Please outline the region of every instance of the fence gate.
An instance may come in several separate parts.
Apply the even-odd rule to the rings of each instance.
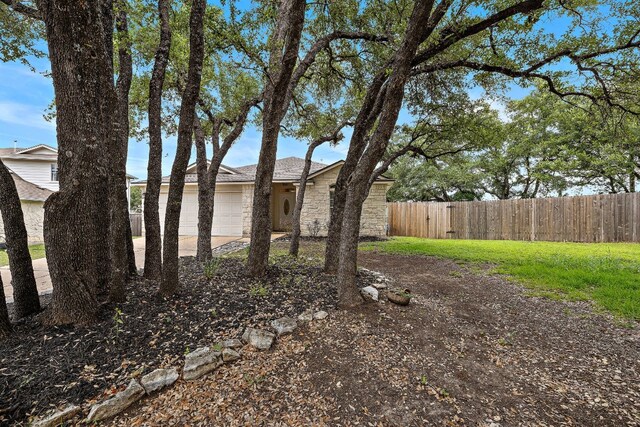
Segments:
[[[140,213],[130,213],[130,221],[132,233],[133,236],[141,236],[142,234],[142,214]]]

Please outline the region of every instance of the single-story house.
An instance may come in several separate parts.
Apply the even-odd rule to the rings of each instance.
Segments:
[[[33,244],[43,242],[44,201],[53,193],[59,190],[57,161],[58,153],[57,149],[45,144],[40,144],[29,148],[0,148],[0,158],[12,174],[21,202],[29,243]],[[0,216],[0,242],[4,242],[4,227]],[[136,178],[127,174],[128,192],[130,181]]]
[[[255,175],[257,164],[232,168],[223,165],[217,177],[212,235],[217,236],[250,236]],[[344,161],[340,161],[327,165],[313,161],[309,174],[301,217],[301,231],[303,235],[326,236],[329,222],[335,183]],[[290,232],[297,190],[304,165],[304,158],[288,157],[276,161],[272,187],[271,211],[272,215],[272,231]],[[386,201],[386,193],[393,180],[382,177],[374,183],[364,204],[361,224],[361,236],[385,236],[387,220]],[[198,189],[196,164],[191,164],[187,170],[183,197],[179,231],[180,235],[196,236],[198,220]],[[165,176],[162,181],[159,205],[161,227],[164,228],[164,214],[166,207],[170,176]],[[131,185],[141,187],[144,195],[147,181],[136,181]]]

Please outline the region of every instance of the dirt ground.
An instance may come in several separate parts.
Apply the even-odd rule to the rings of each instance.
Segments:
[[[526,290],[509,280],[459,266],[451,261],[428,257],[398,256],[372,252],[360,254],[360,264],[391,277],[393,287],[410,289],[415,298],[407,308],[388,303],[370,304],[355,312],[332,311],[328,319],[314,322],[298,330],[294,335],[280,340],[272,351],[262,353],[246,351],[243,360],[224,368],[207,378],[191,383],[179,382],[174,388],[144,401],[110,423],[118,426],[157,425],[236,425],[421,426],[428,425],[461,426],[640,426],[640,328],[624,326],[609,316],[596,313],[588,303],[561,302],[526,296]]]

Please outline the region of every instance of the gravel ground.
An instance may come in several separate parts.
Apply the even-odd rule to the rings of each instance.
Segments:
[[[399,256],[377,253],[361,253],[362,266],[385,273],[399,289],[409,288],[415,297],[407,308],[388,303],[370,304],[349,312],[331,310],[327,320],[315,321],[279,342],[273,351],[262,353],[246,351],[242,360],[192,384],[179,381],[174,388],[149,399],[114,420],[110,425],[127,426],[214,425],[237,426],[325,425],[402,426],[442,425],[447,426],[640,426],[640,330],[637,324],[625,325],[610,316],[595,312],[589,303],[559,302],[525,295],[527,290],[507,279],[462,267],[451,261],[427,257]]]

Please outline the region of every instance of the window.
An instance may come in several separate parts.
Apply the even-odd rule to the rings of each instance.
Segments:
[[[58,171],[57,164],[51,164],[51,181],[56,182],[58,181]]]
[[[329,199],[330,203],[330,213],[333,209],[334,205],[335,194],[335,190],[334,189],[330,189]]]

